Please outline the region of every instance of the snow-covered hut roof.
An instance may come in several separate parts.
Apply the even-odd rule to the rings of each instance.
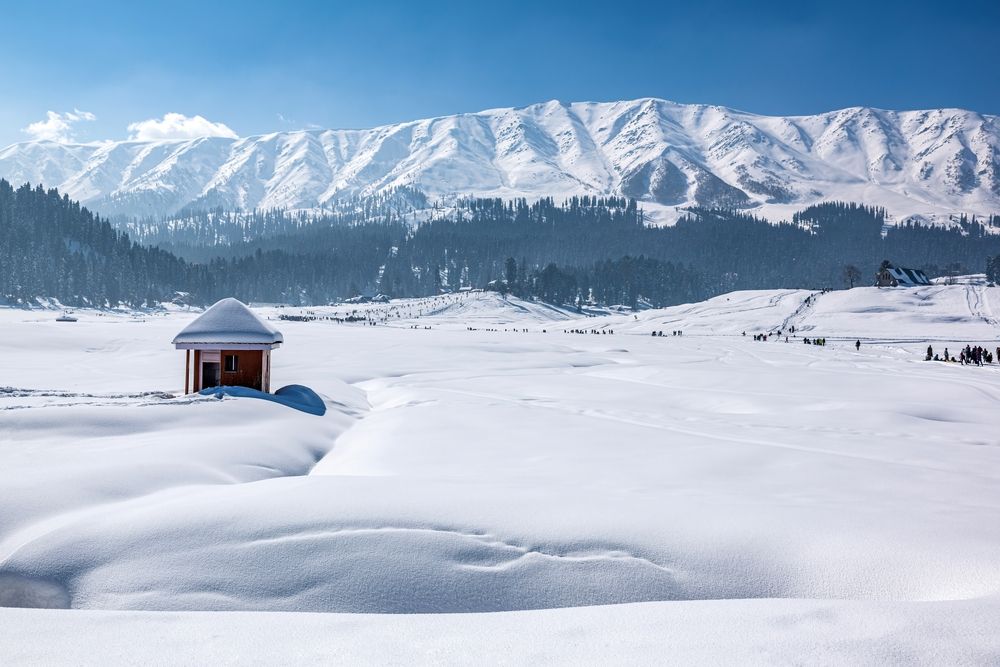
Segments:
[[[282,334],[251,311],[245,304],[234,298],[225,298],[214,304],[186,327],[174,338],[173,343],[178,349],[192,349],[207,346],[226,346],[238,348],[256,348],[260,349],[276,347],[283,342]]]
[[[886,269],[900,286],[930,285],[931,283],[923,272],[919,270],[891,266]]]

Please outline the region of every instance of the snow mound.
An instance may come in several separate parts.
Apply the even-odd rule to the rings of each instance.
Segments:
[[[323,416],[326,412],[326,406],[322,398],[311,389],[301,385],[289,385],[279,389],[273,394],[268,393],[246,387],[236,386],[222,386],[205,389],[198,393],[207,396],[211,396],[221,399],[225,397],[234,397],[253,398],[271,401],[312,415]]]
[[[57,583],[44,580],[39,580],[13,574],[6,574],[0,573],[0,608],[5,607],[33,608],[38,609],[62,609],[69,608],[69,596],[65,588]]]
[[[464,326],[523,326],[527,323],[538,324],[567,320],[578,315],[567,309],[547,303],[525,300],[512,296],[504,296],[495,292],[472,293],[471,298],[457,300],[429,312],[427,316],[435,318],[443,323],[447,322]]]

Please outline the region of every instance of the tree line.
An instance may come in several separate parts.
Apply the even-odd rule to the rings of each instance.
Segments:
[[[184,293],[191,302],[204,305],[227,295],[248,301],[311,304],[333,302],[361,294],[413,297],[467,288],[492,288],[553,302],[662,306],[698,300],[732,290],[788,287],[833,288],[869,283],[882,260],[926,271],[930,276],[995,271],[1000,248],[1000,216],[982,220],[959,218],[952,227],[887,226],[885,210],[852,203],[831,203],[810,207],[777,225],[740,211],[691,209],[671,227],[650,226],[636,201],[619,197],[574,197],[565,201],[473,199],[430,205],[415,191],[404,190],[376,198],[347,200],[318,215],[279,211],[227,212],[190,212],[169,220],[124,221],[115,226],[54,190],[25,186],[16,189],[0,180],[0,297],[15,304],[51,296],[69,305],[150,305]]]

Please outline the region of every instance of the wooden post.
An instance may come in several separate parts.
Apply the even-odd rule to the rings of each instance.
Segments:
[[[190,364],[191,350],[185,350],[186,363],[185,364],[185,387],[184,391],[185,395],[190,393],[189,389],[190,383]]]
[[[194,352],[194,369],[193,392],[197,392],[200,390],[201,382],[201,351],[196,349]]]
[[[270,394],[271,370],[271,353],[270,348],[262,352],[263,356],[264,376],[264,386],[263,391]]]

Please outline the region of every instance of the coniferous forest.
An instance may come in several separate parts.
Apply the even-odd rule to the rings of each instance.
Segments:
[[[995,281],[1000,270],[1000,216],[984,220],[958,219],[951,228],[910,225],[886,226],[883,210],[850,203],[832,203],[811,207],[776,225],[743,212],[691,209],[674,227],[650,227],[636,201],[620,198],[573,198],[566,202],[483,199],[462,200],[448,208],[434,208],[413,191],[377,199],[348,201],[334,213],[315,215],[277,211],[256,212],[193,211],[171,220],[116,221],[115,226],[55,191],[0,182],[0,298],[16,305],[51,296],[68,305],[152,305],[184,293],[192,303],[206,304],[227,295],[250,302],[325,303],[358,295],[382,293],[394,297],[421,296],[469,287],[496,289],[557,303],[591,300],[605,304],[662,306],[698,300],[731,290],[789,287],[836,288],[867,284],[883,259],[937,276],[989,271]]]

